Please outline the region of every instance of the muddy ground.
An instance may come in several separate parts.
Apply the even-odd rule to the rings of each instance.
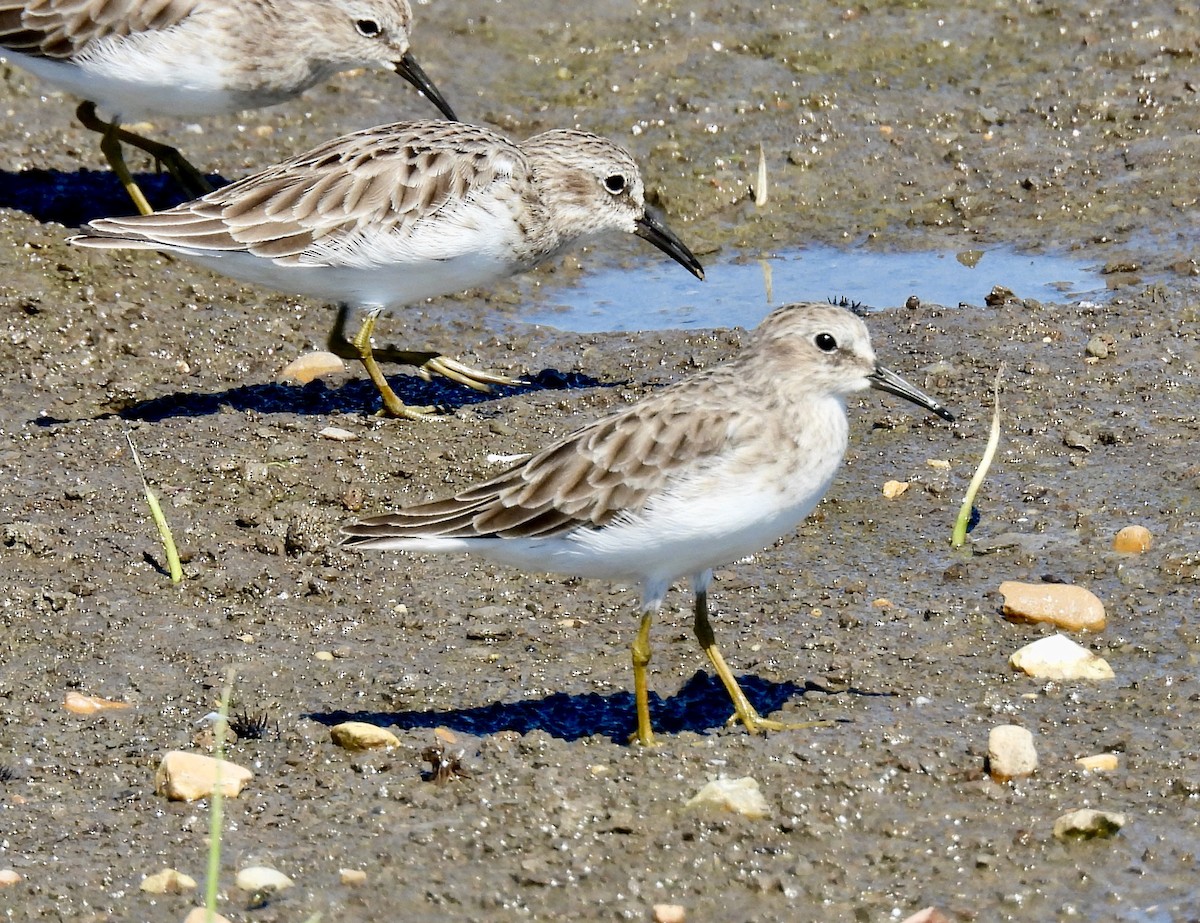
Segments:
[[[154,770],[164,751],[190,747],[232,666],[235,710],[266,718],[266,737],[235,743],[229,757],[255,770],[254,783],[225,809],[219,910],[235,921],[648,918],[655,903],[682,904],[690,921],[893,921],[933,904],[954,920],[1200,920],[1200,763],[1197,758],[1200,563],[1196,234],[1200,23],[1193,3],[1099,7],[1079,2],[810,5],[591,3],[564,25],[558,2],[440,2],[419,6],[415,51],[460,113],[516,135],[577,123],[629,144],[673,227],[707,260],[817,241],[855,247],[962,250],[1003,244],[1074,251],[1108,270],[1108,297],[1064,304],[882,306],[870,322],[880,357],[960,413],[953,427],[878,396],[855,401],[848,463],[817,512],[780,545],[719,570],[712,594],[719,642],[759,708],[787,721],[831,720],[831,727],[754,737],[722,725],[729,705],[691,639],[687,593],[675,591],[653,637],[652,685],[661,746],[647,753],[624,743],[634,723],[629,662],[637,588],[516,572],[468,560],[348,553],[335,544],[347,519],[445,492],[495,470],[487,455],[525,451],[737,350],[740,330],[579,335],[521,325],[514,284],[438,302],[389,323],[404,345],[433,344],[485,368],[542,373],[537,386],[482,398],[395,372],[402,396],[451,410],[430,426],[375,420],[376,395],[357,371],[303,387],[274,383],[284,364],[324,340],[329,308],[241,286],[156,254],[83,253],[64,242],[74,224],[128,207],[66,100],[15,70],[3,78],[0,466],[0,864],[22,877],[0,893],[0,915],[12,920],[180,920],[199,897],[145,895],[141,878],[168,865],[204,881],[209,806],[171,803],[154,793]],[[155,122],[207,169],[232,178],[346,130],[432,110],[388,75],[346,74],[287,107],[192,126]],[[1110,627],[1079,639],[1112,663],[1115,681],[1047,684],[1013,674],[1007,655],[1046,631],[1002,621],[997,588],[1005,578],[1079,582],[1105,600]],[[968,551],[949,549],[950,525],[987,437],[991,380],[1004,362],[1004,434]],[[1010,722],[1033,730],[1042,764],[1032,779],[999,785],[982,773],[989,729]],[[684,803],[717,776],[756,778],[771,810],[766,820],[694,813]],[[185,581],[172,587],[125,442],[134,437],[185,555]],[[540,285],[557,286],[594,266],[662,257],[637,241],[604,241],[539,273]],[[1125,813],[1127,825],[1111,839],[1062,844],[1050,832],[1057,816],[1083,806]],[[353,756],[330,743],[329,726],[349,716],[392,728],[402,745],[389,753]],[[422,753],[440,726],[458,734],[468,776],[441,785],[425,780]],[[236,870],[259,863],[287,872],[297,886],[267,899],[234,888]],[[1113,533],[1131,522],[1148,526],[1155,545],[1136,558],[1110,551]],[[61,707],[72,690],[133,706],[85,718]],[[749,197],[761,142],[771,170],[769,203],[757,208]],[[1085,774],[1074,759],[1107,751],[1120,755],[1116,772]],[[899,500],[883,502],[880,485],[893,478],[913,483]],[[836,277],[824,291],[775,293],[781,302],[837,295]],[[365,884],[342,884],[340,869],[365,871]],[[349,430],[354,442],[322,438],[328,426]]]

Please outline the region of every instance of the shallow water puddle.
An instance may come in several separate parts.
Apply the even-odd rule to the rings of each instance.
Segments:
[[[647,260],[632,267],[607,268],[587,275],[577,286],[540,292],[522,314],[522,320],[576,332],[743,326],[754,327],[773,307],[793,301],[843,298],[874,308],[900,306],[913,294],[927,303],[980,305],[995,285],[1004,285],[1020,297],[1054,302],[1102,294],[1106,288],[1098,267],[1083,260],[1057,255],[1022,253],[1006,248],[953,252],[874,252],[821,246],[772,253],[768,259],[721,259],[706,265],[706,282],[691,279],[670,261]]]

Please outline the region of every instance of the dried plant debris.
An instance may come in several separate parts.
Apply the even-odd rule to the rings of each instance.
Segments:
[[[278,739],[280,735],[278,721],[271,718],[266,711],[259,711],[251,712],[243,709],[229,716],[228,725],[239,740],[253,740]]]
[[[441,784],[454,779],[469,777],[470,773],[462,764],[462,760],[465,754],[465,750],[449,751],[440,739],[437,743],[423,749],[421,753],[422,760],[430,764],[430,768],[422,774],[424,780]]]

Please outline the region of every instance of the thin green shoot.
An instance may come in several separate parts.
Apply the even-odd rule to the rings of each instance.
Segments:
[[[141,459],[130,433],[126,432],[126,436],[134,462],[142,481],[147,502],[154,522],[158,530],[163,545],[172,582],[176,584],[182,582],[183,575],[180,557],[169,526],[157,497],[150,485]]]
[[[988,440],[979,465],[969,485],[952,532],[952,547],[959,548],[965,543],[967,530],[977,493],[983,482],[997,450],[1000,436],[1000,383],[1004,368],[1002,363],[997,370],[994,388],[994,405],[992,422]]]
[[[215,729],[215,756],[218,761],[214,775],[214,786],[210,802],[210,827],[205,899],[205,923],[213,923],[215,918],[220,868],[220,859],[223,830],[223,795],[221,775],[221,762],[224,758],[224,748],[228,725],[228,711],[236,668],[231,667],[227,670],[225,685],[222,692]]]

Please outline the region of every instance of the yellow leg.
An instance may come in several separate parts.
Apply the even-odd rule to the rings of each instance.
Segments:
[[[641,746],[654,746],[655,742],[649,714],[648,697],[648,688],[646,670],[651,658],[651,651],[649,637],[653,614],[651,610],[643,612],[638,632],[631,647],[635,689],[635,700],[638,726],[636,737]]]
[[[428,421],[436,418],[429,416],[436,409],[432,407],[411,407],[403,403],[394,392],[383,375],[374,357],[371,344],[371,336],[380,311],[374,310],[368,313],[359,332],[350,343],[355,350],[353,357],[361,361],[369,376],[381,395],[385,409],[390,415],[412,420]]]
[[[375,361],[383,361],[414,366],[421,377],[428,381],[436,374],[481,392],[491,392],[491,385],[519,385],[521,381],[499,374],[478,370],[450,358],[431,351],[404,350],[390,346],[372,350]],[[341,305],[333,328],[328,339],[328,350],[343,358],[361,359],[356,337],[352,340],[346,337],[346,327],[351,311],[348,305]]]
[[[782,730],[826,726],[830,722],[820,721],[790,724],[763,718],[748,700],[725,661],[717,645],[708,617],[707,594],[705,590],[696,590],[694,633],[700,645],[725,687],[734,705],[735,713],[729,722],[740,721],[752,734],[771,730]]]
[[[110,165],[127,190],[141,214],[148,214],[151,210],[143,195],[132,179],[121,149],[121,144],[129,144],[147,153],[159,164],[166,169],[184,192],[192,197],[198,197],[212,191],[212,186],[202,174],[176,148],[144,137],[121,128],[117,122],[106,122],[97,115],[94,103],[89,101],[80,104],[76,112],[77,118],[85,127],[102,135],[101,147]]]

